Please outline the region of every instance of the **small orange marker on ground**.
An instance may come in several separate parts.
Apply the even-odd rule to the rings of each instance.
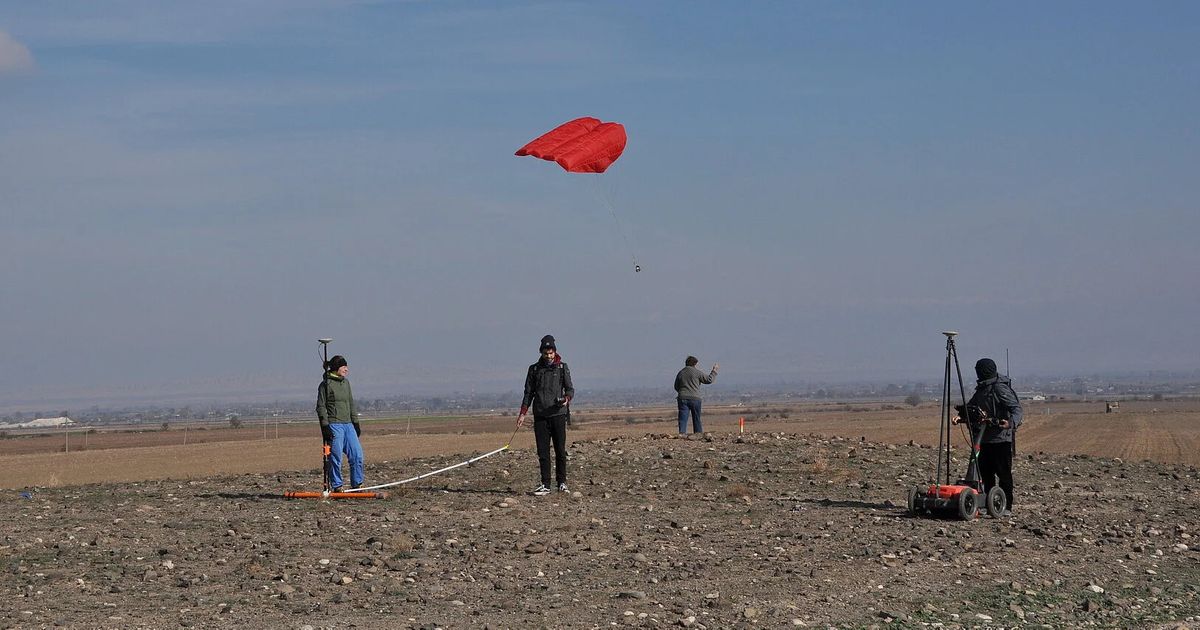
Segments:
[[[744,416],[739,418],[739,423],[740,433],[744,433],[745,420]]]

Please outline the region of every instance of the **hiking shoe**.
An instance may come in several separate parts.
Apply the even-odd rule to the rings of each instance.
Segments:
[[[351,488],[356,490],[362,487],[362,484],[353,484]]]
[[[344,491],[344,489],[341,485],[337,487],[333,488],[329,491],[332,493],[340,493]]]
[[[551,491],[545,484],[541,484],[531,492],[535,496],[545,496],[550,494]]]
[[[568,487],[566,483],[564,482],[565,483],[560,483],[558,486],[558,491],[561,492],[569,492]]]

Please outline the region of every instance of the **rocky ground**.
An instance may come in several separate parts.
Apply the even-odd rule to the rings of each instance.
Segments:
[[[317,489],[317,474],[266,475],[36,489],[26,499],[11,491],[4,500],[0,627],[398,627],[828,627],[1200,627],[1200,475],[1195,467],[1043,454],[1021,454],[1017,463],[1018,501],[1013,518],[965,522],[911,517],[904,508],[907,488],[930,477],[934,449],[788,434],[721,435],[687,440],[661,435],[590,439],[579,430],[571,450],[571,493],[532,497],[537,461],[529,451],[506,452],[375,501],[282,500],[285,489]],[[369,466],[369,480],[396,480],[462,460],[438,458]]]

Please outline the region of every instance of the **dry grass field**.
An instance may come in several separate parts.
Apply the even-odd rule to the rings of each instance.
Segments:
[[[186,440],[182,430],[131,432],[98,432],[87,436],[86,447],[81,432],[74,432],[69,453],[62,434],[0,439],[0,488],[17,488],[203,477],[215,475],[320,470],[320,444],[314,425],[282,425],[251,423],[239,430],[226,427],[187,431]],[[1171,464],[1200,465],[1200,401],[1168,402],[1125,402],[1120,413],[1104,414],[1103,403],[1026,403],[1026,421],[1018,439],[1019,451],[1086,455],[1135,461],[1146,460]],[[858,438],[887,443],[937,445],[938,406],[928,403],[915,408],[879,403],[809,403],[794,405],[706,408],[706,430],[722,433],[737,432],[743,416],[749,433],[777,432]],[[378,420],[365,423],[364,446],[369,462],[393,462],[411,458],[444,456],[450,461],[460,455],[488,451],[503,445],[511,435],[512,417],[483,416],[473,417]],[[588,410],[575,413],[574,439],[675,432],[674,408],[655,408],[631,410]],[[527,427],[513,440],[513,448],[532,448],[532,432]],[[956,429],[955,445],[962,448],[966,440]],[[314,471],[314,486],[320,482]]]

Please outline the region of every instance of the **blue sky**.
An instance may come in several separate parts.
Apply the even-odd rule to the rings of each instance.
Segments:
[[[0,312],[11,369],[0,394],[11,403],[68,398],[312,390],[317,336],[333,336],[363,394],[517,388],[542,334],[554,333],[581,386],[668,385],[686,354],[721,362],[726,383],[796,380],[935,380],[940,376],[943,328],[959,329],[964,360],[1011,351],[1015,369],[1037,374],[1198,368],[1197,195],[1200,9],[1192,3],[1023,3],[1000,5],[848,3],[289,2],[0,2]],[[548,162],[511,156],[516,147],[559,123],[584,114],[625,123],[630,139],[625,155],[604,176],[569,175]]]

